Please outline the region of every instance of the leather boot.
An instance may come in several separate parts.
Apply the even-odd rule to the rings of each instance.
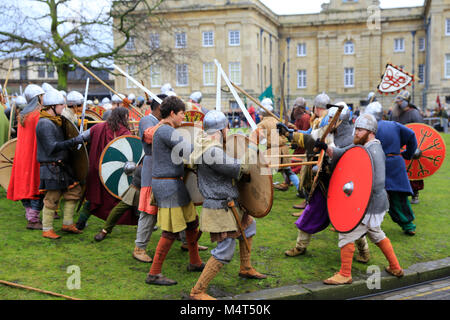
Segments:
[[[285,183],[281,183],[281,184],[274,185],[274,188],[281,191],[287,191],[289,189],[289,185]]]
[[[106,231],[102,229],[96,236],[95,234],[94,240],[98,242],[99,242],[105,239],[107,235],[107,232]]]
[[[206,293],[209,283],[219,272],[223,265],[220,261],[211,256],[207,262],[204,269],[199,278],[195,286],[191,289],[190,296],[190,300],[217,300]]]
[[[147,254],[145,250],[140,248],[136,246],[133,252],[133,254],[132,256],[137,260],[146,263],[150,263],[152,262],[152,258],[149,256]]]
[[[289,250],[285,251],[285,255],[290,257],[294,257],[296,256],[305,254],[310,241],[312,235],[305,232],[301,230],[298,230],[298,236],[296,242],[296,246],[293,248]]]
[[[43,231],[43,237],[51,239],[58,239],[62,237],[60,236],[55,233],[53,229],[47,231]]]
[[[240,259],[240,269],[239,276],[244,278],[253,279],[263,279],[267,278],[267,276],[256,271],[251,265],[250,257],[251,255],[252,241],[253,237],[247,238],[247,240],[250,250],[248,250],[245,244],[244,240],[239,239]]]
[[[363,237],[355,241],[358,251],[358,253],[355,257],[356,261],[363,263],[367,263],[369,261],[370,257],[370,253],[369,248],[366,237],[364,235]]]
[[[27,226],[26,227],[27,229],[34,230],[42,230],[42,224],[39,220],[38,222],[28,222]]]
[[[63,224],[61,230],[69,233],[77,234],[81,234],[82,232],[82,231],[77,229],[75,225],[76,224],[66,225]]]

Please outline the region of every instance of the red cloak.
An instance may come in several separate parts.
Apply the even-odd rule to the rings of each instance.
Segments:
[[[101,182],[99,175],[99,162],[101,154],[107,144],[114,139],[123,135],[131,135],[131,132],[126,128],[122,126],[114,133],[106,122],[92,126],[90,132],[89,165],[89,171],[87,181],[86,198],[90,203],[89,211],[102,220],[106,220],[110,212],[120,201],[111,195],[105,188]],[[117,224],[132,225],[136,225],[138,220],[133,210],[128,210],[119,220]]]
[[[37,159],[36,127],[40,116],[39,110],[35,110],[27,115],[23,126],[18,122],[18,132],[15,153],[10,180],[7,192],[7,198],[10,200],[16,201],[24,199],[39,199],[40,169],[40,165]]]

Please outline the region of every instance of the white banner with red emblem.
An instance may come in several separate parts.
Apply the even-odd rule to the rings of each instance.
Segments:
[[[378,87],[378,91],[382,94],[393,94],[400,91],[409,85],[411,85],[414,80],[414,75],[411,74],[403,70],[400,67],[390,64],[386,64],[386,69],[383,76],[382,75],[382,80]]]

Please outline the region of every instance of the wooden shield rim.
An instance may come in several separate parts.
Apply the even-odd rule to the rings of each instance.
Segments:
[[[419,178],[409,178],[409,174],[408,176],[408,180],[413,181],[419,181],[427,178],[432,176],[441,168],[443,163],[445,159],[446,152],[446,148],[445,141],[436,129],[426,124],[422,123],[409,123],[405,125],[405,126],[414,131],[415,136],[416,134],[412,127],[414,127],[418,125],[425,127],[426,127],[432,131],[438,136],[439,136],[442,142],[444,156],[441,163],[437,169],[431,174],[427,176]],[[414,161],[416,160],[412,159],[410,160],[404,160],[407,168],[409,163]],[[419,143],[417,135],[416,138],[418,143]],[[419,144],[418,147],[419,149]]]
[[[266,216],[271,211],[273,204],[273,193],[274,195],[273,186],[273,179],[272,175],[267,175],[267,177],[270,181],[270,201],[267,209],[265,210],[263,214],[258,215],[254,215],[254,213],[247,209],[244,205],[239,202],[240,205],[245,208],[249,215],[255,218],[262,218]],[[227,138],[227,140],[235,136],[244,137],[247,141],[251,142],[248,136],[242,134],[236,133],[232,133],[234,134],[230,134]],[[257,155],[258,163],[260,163],[260,158],[259,160],[260,155],[258,150],[258,157]],[[239,188],[239,182],[238,184],[238,190]]]
[[[94,121],[102,121],[103,119],[98,113],[94,111],[89,109],[90,110],[85,110],[85,117],[88,116],[93,116],[95,118]],[[81,118],[81,115],[80,116]]]
[[[373,193],[373,188],[371,188],[370,192],[364,212],[361,216],[360,220],[359,221],[351,230],[343,231],[338,230],[332,221],[329,208],[330,208],[329,204],[329,200],[328,193],[330,189],[328,189],[327,196],[327,209],[330,221],[330,222],[335,229],[340,233],[349,233],[356,229],[362,221],[367,213],[367,210],[369,206],[369,203]],[[365,151],[369,158],[372,166],[372,184],[373,182],[374,175],[373,168],[373,160],[371,155],[363,146],[357,145],[346,151],[346,152],[355,148],[359,148]],[[330,179],[330,186],[331,184],[331,179],[333,178],[334,170],[333,173]],[[339,160],[335,167],[335,169],[336,169],[338,165],[340,160]]]
[[[5,142],[1,147],[0,145],[0,161],[4,160],[3,159],[3,150],[8,146],[12,145],[12,144],[16,145],[17,143],[17,138],[15,138]],[[5,186],[2,185],[6,192],[8,190],[9,184],[11,177],[12,168],[13,164],[11,164],[11,171],[9,175],[8,181],[8,185],[5,189]],[[14,148],[14,154],[12,160],[13,161],[14,161],[15,155],[15,149],[17,148]],[[9,160],[11,160],[10,158]],[[3,167],[2,169],[4,169]]]
[[[103,163],[103,159],[105,155],[107,149],[115,142],[120,139],[127,138],[132,138],[136,139],[141,140],[140,138],[134,135],[123,135],[118,137],[117,137],[110,141],[104,148],[101,154],[99,161],[99,177],[101,182],[104,187],[111,195],[117,199],[122,200],[122,197],[113,193],[107,186],[103,179],[102,174],[102,168],[101,164]],[[143,157],[141,157],[141,158],[136,164],[136,165],[140,162],[142,161]]]

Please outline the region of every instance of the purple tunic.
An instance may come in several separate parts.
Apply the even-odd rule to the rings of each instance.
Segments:
[[[330,222],[327,209],[327,200],[325,196],[321,192],[319,187],[317,187],[314,192],[309,203],[306,207],[302,214],[295,223],[298,228],[303,231],[310,234],[314,234],[323,230],[328,226]]]

